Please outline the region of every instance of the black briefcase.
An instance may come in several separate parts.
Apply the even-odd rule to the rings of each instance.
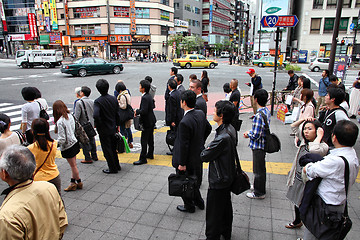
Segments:
[[[169,175],[168,179],[169,191],[169,195],[172,196],[177,196],[190,198],[194,198],[194,195],[197,182],[197,177],[195,176],[182,175],[173,173]]]

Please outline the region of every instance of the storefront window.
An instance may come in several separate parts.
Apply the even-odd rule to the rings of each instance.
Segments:
[[[114,7],[114,16],[117,17],[129,17],[129,7]]]
[[[160,15],[160,19],[163,20],[169,21],[170,19],[170,12],[161,10]]]
[[[130,25],[124,24],[119,24],[115,25],[115,34],[130,34]]]
[[[136,18],[150,18],[150,9],[148,8],[136,8]]]
[[[75,8],[73,9],[74,13],[74,18],[85,18],[100,17],[100,7],[87,7],[83,8]]]
[[[150,35],[150,26],[148,25],[136,25],[136,34],[139,35]]]
[[[101,35],[101,26],[99,25],[82,25],[78,26],[75,26],[75,35]]]

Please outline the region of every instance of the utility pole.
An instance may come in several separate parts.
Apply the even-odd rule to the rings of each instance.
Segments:
[[[354,27],[355,28],[354,35],[353,48],[352,55],[352,59],[350,60],[355,59],[357,58],[353,57],[355,54],[356,36],[357,38],[357,29],[359,28],[360,24],[360,8],[359,11],[357,21]]]
[[[106,1],[107,6],[106,4],[107,14],[107,22],[108,36],[108,40],[106,46],[106,52],[107,58],[111,63],[110,48],[110,19],[109,0]]]
[[[274,107],[275,91],[276,81],[277,69],[278,53],[279,49],[280,33],[280,29],[281,28],[277,27],[276,32],[275,49],[275,54],[274,65],[275,63],[274,69],[274,73],[273,86],[272,91],[271,108],[271,114],[273,117]]]
[[[259,51],[258,49],[259,56],[260,58],[261,48],[261,30],[262,26],[260,23],[259,34]],[[262,6],[263,8],[262,4],[262,0],[260,0],[260,18],[259,18],[261,21],[262,17]]]
[[[337,3],[336,18],[335,18],[333,35],[332,40],[331,50],[329,64],[329,69],[330,74],[333,74],[335,58],[337,45],[337,40],[339,31],[339,27],[341,19],[341,15],[343,4],[343,0],[338,0]]]

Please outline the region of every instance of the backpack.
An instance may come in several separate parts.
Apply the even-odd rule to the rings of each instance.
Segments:
[[[281,150],[281,143],[279,139],[275,134],[270,132],[270,130],[267,119],[266,115],[263,112],[259,111],[265,123],[265,141],[266,141],[264,150],[268,153],[272,153],[277,152]]]

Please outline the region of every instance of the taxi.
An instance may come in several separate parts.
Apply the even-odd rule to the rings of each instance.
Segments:
[[[178,66],[182,68],[186,68],[188,69],[192,67],[199,67],[210,68],[212,69],[219,64],[214,60],[210,60],[206,59],[203,55],[197,54],[189,54],[187,55],[186,55],[181,58],[175,59],[173,60],[173,64],[174,66]]]
[[[268,56],[264,56],[257,60],[253,60],[253,65],[260,67],[271,67],[275,66],[275,57]],[[279,57],[277,64],[279,66],[283,64],[282,61],[282,57]]]

